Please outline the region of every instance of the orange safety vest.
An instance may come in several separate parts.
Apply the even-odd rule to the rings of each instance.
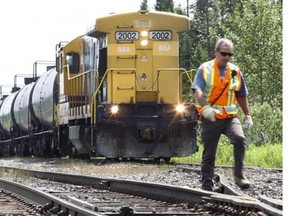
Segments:
[[[220,72],[216,60],[214,60],[201,64],[202,70],[202,74],[206,84],[204,91],[203,90],[204,97],[209,104],[213,103],[212,107],[218,109],[221,113],[214,115],[219,119],[224,119],[233,117],[237,115],[237,100],[235,94],[235,92],[240,90],[241,84],[241,80],[240,71],[238,67],[232,63],[228,63],[226,67],[226,71],[225,75],[221,80]],[[202,108],[199,103],[196,103],[197,108],[200,113]],[[235,70],[237,73],[232,77],[232,70]],[[221,95],[214,103],[214,100],[221,94]],[[223,87],[225,90],[223,91]]]

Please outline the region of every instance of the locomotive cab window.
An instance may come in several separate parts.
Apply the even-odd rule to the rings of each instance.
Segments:
[[[70,52],[66,54],[66,62],[69,67],[69,72],[72,73],[77,73],[79,72],[80,62],[80,58],[78,53],[72,52]]]

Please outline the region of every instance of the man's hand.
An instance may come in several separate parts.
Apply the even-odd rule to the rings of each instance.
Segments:
[[[248,114],[245,118],[245,123],[244,121],[243,129],[247,131],[248,130],[250,130],[253,125],[252,117],[249,115]]]
[[[202,108],[201,113],[205,119],[210,120],[208,121],[215,122],[216,120],[215,113],[219,113],[219,110],[213,108],[209,105],[206,105]]]

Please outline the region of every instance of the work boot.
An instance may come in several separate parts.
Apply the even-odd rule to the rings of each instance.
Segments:
[[[202,190],[210,191],[214,191],[214,187],[212,186],[202,186]]]
[[[246,179],[247,178],[243,176],[239,177],[235,176],[235,181],[236,185],[237,185],[242,189],[249,189],[250,187],[250,182]]]
[[[202,189],[208,191],[213,191],[214,189],[214,184],[213,180],[208,178],[209,179],[202,179]]]

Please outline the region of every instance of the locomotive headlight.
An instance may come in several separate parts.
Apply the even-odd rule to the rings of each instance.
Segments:
[[[142,31],[141,34],[142,37],[147,37],[148,36],[148,32],[146,31]]]
[[[148,44],[148,31],[142,31],[140,34],[142,38],[140,42],[141,46],[147,46]]]
[[[185,108],[183,104],[177,104],[176,109],[177,112],[180,113],[184,112],[185,110]]]
[[[148,40],[147,39],[143,39],[142,41],[141,39],[141,43],[140,41],[141,46],[147,46],[148,44]]]
[[[112,114],[116,114],[117,113],[119,109],[117,105],[113,105],[111,108],[111,110]]]

